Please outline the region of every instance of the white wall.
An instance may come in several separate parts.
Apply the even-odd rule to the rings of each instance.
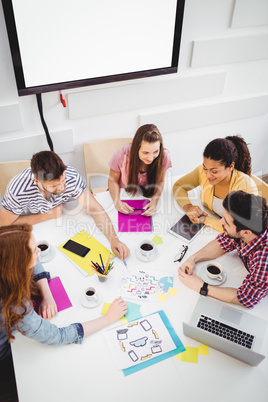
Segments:
[[[171,76],[165,76],[67,91],[63,93],[68,106],[64,109],[60,102],[59,92],[46,93],[42,95],[45,118],[55,144],[55,151],[59,153],[65,162],[76,167],[84,176],[84,168],[82,144],[85,142],[120,136],[133,136],[139,125],[148,122],[157,124],[164,137],[164,146],[170,150],[173,162],[173,172],[177,174],[189,171],[202,161],[202,152],[207,143],[214,138],[228,135],[241,134],[249,144],[253,165],[253,172],[257,174],[268,173],[268,86],[268,0],[186,0],[182,40],[178,73]],[[18,97],[10,54],[2,8],[0,10],[0,161],[23,159],[30,159],[33,152],[48,149],[38,113],[35,96]]]

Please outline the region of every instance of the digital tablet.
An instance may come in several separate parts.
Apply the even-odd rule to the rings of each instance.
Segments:
[[[185,215],[174,223],[168,231],[169,232],[185,241],[189,242],[193,240],[202,230],[205,225],[202,223],[196,224],[192,223],[186,214]]]

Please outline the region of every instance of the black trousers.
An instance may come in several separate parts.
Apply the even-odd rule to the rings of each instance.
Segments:
[[[18,402],[18,398],[14,370],[12,355],[10,355],[5,358],[1,360],[0,361],[0,402]]]

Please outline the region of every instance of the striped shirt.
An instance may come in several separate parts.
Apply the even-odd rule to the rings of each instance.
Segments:
[[[66,177],[66,186],[65,190],[62,194],[56,195],[52,194],[50,200],[48,200],[43,196],[34,180],[34,176],[30,168],[27,168],[13,178],[5,193],[2,203],[3,207],[8,211],[14,214],[19,215],[42,213],[42,214],[46,213],[57,206],[66,202],[72,197],[77,198],[82,194],[86,187],[86,184],[77,171],[73,167],[68,167],[65,171]]]
[[[229,252],[236,249],[245,266],[248,271],[248,273],[241,286],[237,290],[238,301],[248,308],[252,308],[261,301],[260,300],[268,294],[268,228],[263,233],[259,235],[251,242],[247,244],[241,239],[238,241],[229,238],[224,234],[217,235],[217,240],[224,252]]]

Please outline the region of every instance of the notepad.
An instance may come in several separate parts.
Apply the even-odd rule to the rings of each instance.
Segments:
[[[56,303],[58,312],[73,306],[61,281],[60,277],[56,277],[51,279],[48,282],[49,287],[53,297]],[[37,312],[41,303],[41,299],[40,297],[35,300],[34,301],[34,308]]]
[[[127,215],[118,212],[118,232],[152,232],[152,218],[147,216],[142,216],[143,210],[137,210],[132,213]],[[121,200],[126,203],[133,208],[137,209],[141,209],[145,207],[149,202],[146,198],[141,200]]]
[[[99,261],[101,264],[99,253],[101,253],[103,261],[107,261],[110,253],[112,258],[116,256],[102,244],[87,232],[84,230],[82,230],[74,236],[66,240],[62,245],[58,246],[59,250],[63,252],[75,265],[85,275],[93,275],[96,271],[92,268],[91,264],[91,260],[95,261]],[[64,244],[69,240],[72,240],[80,244],[89,248],[90,250],[85,257],[78,256],[78,255],[70,251],[63,248]]]

